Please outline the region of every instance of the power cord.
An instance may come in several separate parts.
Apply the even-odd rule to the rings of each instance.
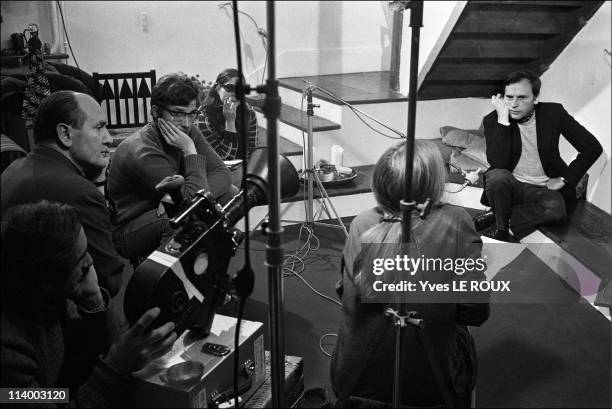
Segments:
[[[261,84],[265,83],[265,79],[268,57],[268,45],[267,47],[268,36],[266,30],[260,27],[259,26],[254,18],[247,13],[242,11],[238,10],[238,13],[244,15],[252,21],[256,28],[257,32],[260,37],[262,41],[263,47],[265,51],[265,58],[262,73],[262,77]],[[217,5],[219,9],[223,9],[229,5],[232,9],[234,5],[230,2],[225,2],[227,3],[222,3]]]
[[[321,337],[319,341],[319,348],[323,354],[329,357],[333,356],[325,350],[322,345],[322,343],[323,339],[329,336],[338,337],[338,335],[334,333],[327,333],[322,336]]]
[[[476,170],[468,172],[453,164],[449,162],[445,162],[450,166],[461,172],[465,179],[465,182],[456,190],[452,191],[445,188],[445,192],[453,194],[461,192],[463,189],[469,185],[475,185],[478,181],[479,177],[479,173],[481,170],[480,166]]]
[[[79,70],[80,72],[80,68],[76,58],[73,51],[68,35],[64,19],[62,8],[60,2],[61,1],[56,1],[57,6],[60,13],[60,15],[62,23],[64,33],[66,37],[66,41],[68,44],[71,54],[76,66]]]
[[[298,235],[298,242],[296,246],[296,250],[294,254],[286,255],[286,260],[283,266],[283,276],[294,276],[300,279],[309,289],[322,298],[339,306],[343,306],[340,302],[316,290],[302,275],[305,270],[306,265],[304,259],[307,257],[311,250],[317,250],[320,246],[320,242],[312,227],[304,223],[300,225],[300,229]],[[337,336],[337,334],[331,333],[325,333],[319,340],[319,348],[324,355],[331,357],[331,353],[326,352],[322,345],[322,342],[325,337],[332,336]],[[307,235],[303,245],[301,244],[302,240],[303,231],[307,231]],[[311,245],[311,240],[315,241],[315,246]],[[296,262],[298,266],[296,269]]]
[[[352,112],[356,115],[358,119],[362,122],[369,128],[375,132],[387,138],[396,140],[405,139],[405,135],[398,131],[395,132],[402,136],[391,136],[380,131],[374,128],[370,125],[362,118],[362,114],[354,107],[349,103],[343,100],[331,92],[323,88],[316,85],[312,85],[313,88],[319,90],[324,93],[328,95],[334,99],[350,108]],[[303,107],[302,109],[302,117],[303,115]]]

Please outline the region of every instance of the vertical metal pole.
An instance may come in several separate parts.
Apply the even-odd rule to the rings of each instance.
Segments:
[[[313,207],[313,184],[314,174],[313,151],[313,129],[312,120],[314,115],[312,99],[312,89],[309,85],[307,89],[307,146],[306,169],[307,198],[306,213],[306,223],[309,224],[314,222]]]
[[[410,18],[411,34],[411,48],[409,82],[408,114],[407,125],[406,152],[406,159],[404,197],[400,204],[402,211],[402,243],[410,243],[411,221],[412,210],[416,207],[411,196],[415,132],[416,112],[418,66],[420,31],[422,25],[423,1],[411,1],[410,6],[411,14]],[[406,328],[398,324],[396,331],[396,359],[394,371],[393,407],[401,407],[401,390],[403,390],[402,372],[404,355],[402,349],[404,342]],[[397,308],[398,314],[402,317],[406,315],[406,306],[400,298]]]
[[[401,51],[403,24],[403,11],[393,11],[393,18],[392,26],[391,47],[390,72],[390,81],[389,85],[391,90],[395,91],[399,91],[399,80]]]
[[[267,88],[264,111],[267,121],[268,155],[269,185],[269,207],[270,223],[268,229],[268,242],[266,254],[266,264],[268,268],[269,322],[269,329],[271,344],[271,372],[272,394],[272,406],[276,408],[286,407],[284,395],[285,372],[284,341],[283,337],[284,331],[283,287],[282,266],[283,262],[282,231],[280,223],[280,185],[279,156],[277,132],[277,122],[280,112],[280,99],[278,95],[278,84],[275,71],[275,14],[274,1],[267,1],[267,29],[269,37],[269,58]]]

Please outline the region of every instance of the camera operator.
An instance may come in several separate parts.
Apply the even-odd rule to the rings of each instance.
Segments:
[[[83,329],[77,341],[87,345],[98,341],[90,339],[97,333],[86,329],[106,325],[106,316],[110,295],[98,285],[97,274],[87,248],[87,240],[76,209],[64,204],[52,203],[44,200],[38,203],[17,206],[8,210],[2,233],[2,328],[0,348],[1,364],[1,386],[13,388],[45,388],[70,387],[71,407],[113,407],[122,405],[121,399],[132,383],[129,375],[168,351],[175,340],[174,323],[170,322],[152,330],[147,328],[159,314],[157,307],[144,313],[138,322],[121,335],[104,356],[99,356],[92,371],[83,361],[72,359],[65,333],[70,333],[67,329],[76,323]]]

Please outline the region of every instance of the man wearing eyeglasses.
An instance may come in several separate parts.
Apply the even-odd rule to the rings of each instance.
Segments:
[[[231,173],[194,124],[199,112],[200,100],[195,82],[181,72],[163,76],[152,89],[151,106],[152,121],[127,139],[118,146],[111,163],[107,180],[108,198],[113,216],[113,239],[119,253],[135,263],[147,256],[175,232],[169,225],[169,219],[160,203],[163,195],[154,187],[167,176],[180,175],[186,179],[180,193],[189,201],[201,189],[210,190],[218,202],[223,204],[231,199],[238,189],[231,185]]]

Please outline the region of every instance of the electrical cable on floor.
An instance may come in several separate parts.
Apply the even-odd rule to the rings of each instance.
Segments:
[[[305,269],[305,264],[304,260],[311,250],[317,250],[320,244],[319,240],[314,233],[314,231],[311,226],[307,226],[306,224],[301,224],[297,247],[295,253],[286,256],[286,260],[283,266],[283,276],[295,276],[304,282],[314,293],[327,300],[340,306],[341,306],[341,303],[334,299],[318,291],[305,279],[300,275]],[[303,229],[308,230],[308,235],[303,245],[300,246]],[[311,245],[311,240],[316,240],[316,246]],[[296,267],[296,263],[299,263],[297,270]]]
[[[293,274],[305,283],[314,293],[327,300],[338,305],[338,306],[342,306],[342,304],[338,301],[330,297],[323,294],[318,291],[308,283],[308,281],[303,278],[300,274],[297,274],[293,273]]]
[[[453,191],[449,190],[445,187],[445,192],[453,194],[461,192],[468,184],[468,182],[466,182],[462,184],[457,190]]]
[[[479,177],[479,173],[481,170],[480,166],[475,170],[468,172],[453,164],[449,161],[445,161],[446,164],[453,168],[457,170],[462,174],[465,179],[465,181],[457,190],[453,191],[449,190],[445,187],[445,192],[453,194],[461,192],[466,186],[471,185],[475,185],[478,181]]]
[[[337,338],[338,335],[334,333],[327,333],[323,335],[322,335],[319,341],[319,348],[325,356],[331,357],[332,355],[323,349],[322,343],[323,339],[329,336],[333,336]]]
[[[285,262],[283,266],[284,270],[288,270],[288,273],[284,273],[284,277],[290,274],[299,274],[304,271],[305,267],[303,259],[309,254],[310,250],[318,250],[320,246],[319,240],[314,233],[313,228],[305,224],[301,224],[298,236],[298,241],[295,253],[291,254],[285,256]],[[302,246],[300,248],[301,239],[303,230],[308,231],[308,236]],[[294,268],[297,261],[301,264],[299,271]],[[311,244],[311,239],[316,241],[314,248]],[[291,263],[291,267],[289,269],[289,263]]]

